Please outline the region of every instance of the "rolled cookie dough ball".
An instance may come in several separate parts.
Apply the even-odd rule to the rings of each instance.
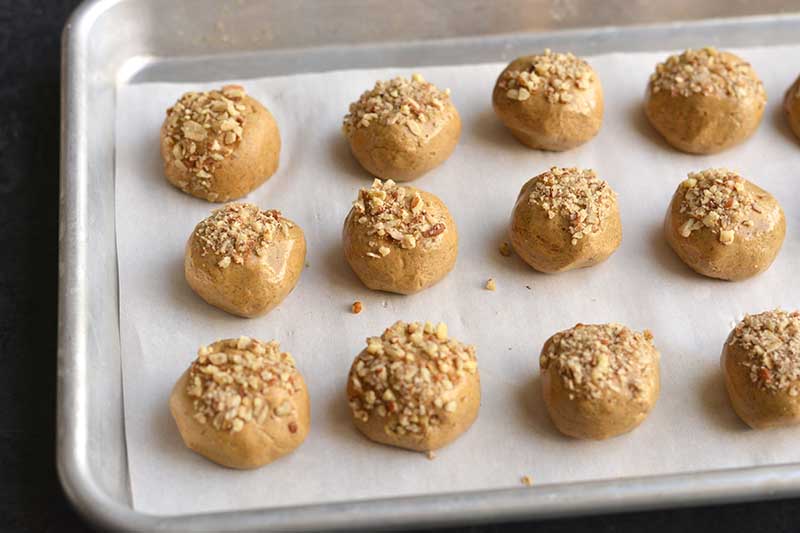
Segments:
[[[465,345],[449,337],[446,324],[408,323],[397,321],[379,337],[367,338],[367,347],[355,358],[348,377],[347,396],[356,428],[372,441],[417,451],[428,451],[440,448],[452,442],[470,427],[477,417],[480,404],[480,382],[474,346]]]
[[[264,211],[252,204],[230,203],[216,210],[197,225],[186,244],[184,268],[186,280],[192,289],[207,302],[230,313],[244,317],[255,317],[266,313],[278,305],[293,289],[298,281],[305,262],[306,246],[303,230],[276,210]]]
[[[659,353],[652,342],[652,335],[647,329],[643,333],[635,332],[620,324],[578,325],[570,329],[557,333],[547,340],[540,354],[540,368],[544,399],[551,418],[558,429],[567,436],[587,439],[603,439],[629,432],[642,423],[655,405],[660,389]]]
[[[531,179],[522,187],[513,210],[510,229],[510,239],[513,249],[525,262],[538,271],[552,273],[593,266],[607,259],[620,245],[622,238],[622,229],[616,195],[607,182],[597,177],[592,169],[563,168],[553,167],[548,171]]]
[[[433,194],[410,187],[397,185],[391,179],[384,182],[376,179],[370,189],[362,188],[345,221],[343,232],[343,241],[345,257],[355,273],[368,288],[402,294],[412,294],[431,286],[443,278],[455,265],[458,248],[458,236],[455,223],[444,203]]]
[[[199,349],[197,358],[176,383],[169,400],[170,410],[186,446],[212,461],[231,468],[250,469],[265,465],[293,451],[305,440],[310,426],[310,402],[304,381],[290,354],[281,352],[277,340],[266,343],[246,337],[222,340]]]
[[[665,233],[667,241],[678,256],[691,268],[702,275],[727,280],[741,280],[755,275],[766,270],[778,255],[785,236],[786,224],[783,211],[775,198],[764,190],[727,169],[711,169],[689,174],[688,178],[680,185],[674,195],[665,219]]]
[[[787,114],[790,126],[795,135],[800,139],[800,77],[798,77],[794,84],[790,87],[785,96],[784,103],[784,108]]]
[[[800,422],[800,313],[776,310],[753,315],[746,315],[730,334],[724,345],[721,358],[721,364],[726,386],[734,409],[742,420],[755,429],[792,425]]]
[[[645,112],[650,122],[669,144],[681,151],[696,154],[709,154],[718,152],[742,142],[753,134],[761,121],[767,99],[763,84],[749,63],[731,53],[718,51],[713,48],[706,48],[699,50],[688,50],[679,55],[672,56],[656,67],[656,71],[651,76],[646,93]]]
[[[442,91],[415,73],[411,79],[397,77],[389,81],[378,81],[372,90],[364,92],[358,100],[350,105],[350,109],[343,122],[343,132],[349,143],[352,153],[362,166],[374,176],[397,181],[409,181],[417,178],[444,162],[452,153],[460,137],[461,123],[459,115],[451,100],[449,89]]]
[[[519,141],[532,148],[555,151],[563,151],[579,146],[596,136],[600,129],[604,110],[603,90],[599,77],[587,62],[571,54],[554,53],[546,49],[544,54],[520,57],[511,62],[499,76],[492,95],[493,107],[499,118]]]
[[[227,85],[220,90],[186,93],[168,111],[161,129],[160,142],[165,174],[168,181],[187,194],[213,202],[222,202],[242,197],[260,185],[275,173],[278,167],[281,142],[278,126],[269,111],[260,103],[246,94],[241,86]]]

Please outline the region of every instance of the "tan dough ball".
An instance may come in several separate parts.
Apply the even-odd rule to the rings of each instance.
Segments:
[[[592,169],[563,168],[553,167],[548,171],[531,179],[522,187],[513,210],[510,228],[510,241],[515,252],[529,265],[540,272],[553,273],[592,266],[606,260],[619,246],[622,240],[622,229],[616,195],[607,182],[597,177]]]
[[[378,81],[372,90],[364,92],[358,100],[350,105],[349,113],[344,117],[343,132],[350,145],[351,151],[360,164],[374,176],[397,181],[409,181],[417,178],[444,162],[454,150],[461,132],[461,123],[459,115],[451,100],[449,90],[442,91],[415,73],[411,79],[397,77],[389,81]]]
[[[722,350],[721,364],[726,386],[734,410],[743,421],[753,428],[758,429],[800,424],[800,311],[789,312],[776,310],[753,315],[746,315],[730,334]]]
[[[784,108],[788,118],[790,126],[795,135],[800,139],[800,77],[799,77],[786,93],[784,101]]]
[[[397,185],[391,179],[384,182],[376,179],[370,189],[360,189],[359,195],[345,221],[343,232],[344,255],[353,270],[367,288],[403,294],[412,294],[431,286],[446,276],[455,265],[458,247],[458,235],[455,223],[444,203],[433,194],[410,187]]]
[[[699,50],[688,50],[679,55],[670,56],[665,62],[657,65],[655,73],[651,75],[646,93],[645,112],[652,126],[676,149],[692,154],[709,154],[718,152],[738,144],[751,136],[759,125],[766,105],[767,99],[763,84],[749,64],[732,53],[716,51],[713,47]]]
[[[173,389],[169,401],[170,410],[183,440],[187,447],[214,462],[231,468],[244,469],[258,468],[292,452],[305,440],[310,427],[310,403],[305,383],[290,354],[281,352],[277,340],[267,343],[246,337],[222,340],[200,348],[197,358],[180,378]]]
[[[304,234],[300,227],[284,217],[276,210],[263,211],[253,204],[231,203],[217,209],[196,226],[186,245],[184,268],[186,280],[192,289],[207,302],[230,313],[244,317],[253,317],[265,314],[279,304],[294,288],[304,267],[306,250]]]
[[[667,241],[678,256],[692,269],[705,276],[727,280],[743,280],[766,270],[778,255],[785,236],[786,223],[783,211],[775,198],[764,190],[727,169],[710,169],[692,174],[677,188],[665,218],[665,233]]]
[[[470,427],[478,415],[481,393],[475,348],[461,343],[449,337],[446,325],[441,323],[434,327],[431,323],[407,323],[399,321],[383,332],[382,336],[368,338],[366,348],[355,358],[348,377],[347,396],[356,428],[373,441],[416,451],[430,451],[443,447],[456,439]]]
[[[599,77],[587,62],[571,54],[554,53],[546,49],[544,54],[520,57],[511,62],[499,76],[492,95],[492,101],[495,113],[517,139],[531,148],[555,151],[569,150],[594,138],[600,130],[604,109],[603,89]]]
[[[656,403],[660,389],[659,353],[652,342],[652,335],[647,329],[643,333],[635,332],[620,324],[611,323],[599,325],[577,325],[570,329],[557,333],[547,340],[542,349],[540,357],[543,396],[552,421],[561,432],[572,437],[588,439],[604,439],[629,432],[643,422]]]
[[[242,86],[228,85],[219,90],[186,93],[169,109],[161,129],[160,142],[165,174],[168,181],[187,194],[213,202],[223,202],[242,197],[259,186],[275,173],[278,167],[281,142],[278,126],[269,111],[260,103],[246,94]]]

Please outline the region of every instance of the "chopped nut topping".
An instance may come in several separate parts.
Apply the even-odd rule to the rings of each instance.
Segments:
[[[378,416],[386,420],[385,432],[397,435],[414,434],[425,435],[440,424],[442,414],[456,412],[459,406],[455,399],[448,399],[448,393],[469,376],[477,373],[477,361],[474,347],[465,345],[447,336],[447,327],[443,324],[434,327],[431,323],[407,323],[399,321],[384,331],[381,337],[371,337],[367,339],[367,348],[357,357],[350,375],[353,393],[348,400],[354,417],[367,423],[370,416]]]
[[[529,487],[533,485],[533,481],[531,477],[528,475],[524,475],[520,478],[520,482],[524,485]]]
[[[530,204],[539,206],[547,212],[548,217],[552,219],[559,215],[566,218],[569,222],[568,230],[572,238],[572,245],[576,245],[579,240],[590,234],[600,231],[602,223],[611,212],[615,194],[607,182],[597,177],[594,171],[590,169],[564,168],[552,167],[549,171],[537,176],[529,196]]]
[[[351,310],[353,314],[357,314],[361,313],[363,309],[363,305],[362,302],[357,300],[352,305],[352,306]]]
[[[694,94],[701,94],[705,96],[728,97],[739,99],[765,93],[763,85],[751,68],[750,64],[734,56],[722,53],[711,47],[698,50],[688,49],[681,54],[671,56],[664,62],[657,65],[656,70],[650,77],[650,91],[654,94],[664,91],[676,96],[688,97]]]
[[[379,258],[389,255],[393,248],[413,249],[419,246],[428,247],[439,240],[441,234],[446,230],[445,217],[441,214],[431,212],[418,192],[410,188],[400,186],[390,179],[384,182],[375,179],[370,189],[362,188],[359,192],[359,197],[353,204],[357,223],[366,226],[368,235],[375,238],[369,243],[373,250],[366,253],[368,257]]]
[[[426,455],[427,459],[432,460],[434,460],[436,457],[436,453],[432,450],[428,450],[426,453]]]
[[[533,93],[542,92],[550,103],[567,103],[573,100],[575,92],[588,89],[592,84],[594,77],[594,72],[587,62],[571,54],[554,53],[547,48],[542,55],[530,56],[530,65],[524,70],[513,70],[505,71],[498,82],[499,87],[506,90],[506,97],[511,100],[526,101]]]
[[[172,157],[170,164],[187,171],[191,175],[189,181],[180,184],[183,191],[192,193],[199,192],[212,201],[217,199],[216,195],[208,192],[212,186],[215,171],[222,160],[226,159],[234,152],[243,133],[246,120],[246,106],[242,101],[246,94],[242,87],[235,85],[228,85],[219,90],[185,93],[176,104],[168,109],[165,130],[166,143],[170,146]]]
[[[643,333],[635,332],[620,324],[611,323],[600,325],[579,325],[554,335],[547,351],[540,356],[540,368],[545,371],[554,364],[565,387],[571,392],[570,399],[577,397],[588,399],[597,399],[611,393],[624,394],[639,398],[646,392],[647,380],[658,359],[652,343],[652,335],[647,329]]]
[[[397,77],[389,81],[378,81],[372,90],[364,92],[358,100],[350,105],[349,112],[343,119],[343,133],[350,135],[359,128],[367,128],[373,122],[389,126],[396,125],[400,126],[404,125],[416,136],[422,136],[421,125],[430,121],[445,111],[450,100],[450,89],[442,91],[432,84],[425,81],[421,75],[415,73],[410,80],[402,77]]]
[[[508,242],[504,242],[500,245],[499,249],[499,253],[503,256],[508,257],[512,255],[512,251],[511,247]]]
[[[496,283],[494,279],[493,278],[489,278],[486,283],[485,288],[490,291],[495,291],[496,289]]]
[[[787,312],[779,309],[754,315],[748,315],[737,325],[729,342],[731,346],[737,345],[747,352],[747,359],[739,364],[749,368],[751,381],[764,389],[772,392],[787,391],[792,396],[797,396],[800,391],[800,311]]]
[[[246,337],[218,341],[208,346],[202,346],[198,351],[198,357],[191,365],[186,392],[193,401],[194,417],[201,424],[209,423],[216,429],[234,433],[242,430],[247,423],[254,422],[261,424],[269,417],[293,417],[297,414],[294,404],[286,399],[278,405],[270,405],[266,398],[273,389],[279,388],[292,395],[299,391],[301,381],[290,353],[281,352],[278,341],[263,342]]]
[[[221,268],[226,268],[232,264],[243,264],[248,254],[254,253],[260,256],[266,252],[266,248],[273,242],[279,233],[285,237],[293,224],[282,217],[280,211],[274,210],[264,211],[252,204],[238,203],[229,203],[213,211],[211,215],[198,224],[194,232],[194,237],[200,245],[202,257],[211,254],[220,258],[217,264]]]
[[[751,211],[760,212],[756,200],[746,189],[746,180],[737,174],[726,169],[710,169],[695,173],[690,173],[688,177],[682,184],[684,192],[679,211],[689,218],[678,228],[682,237],[687,238],[695,231],[706,228],[717,236],[722,245],[731,245],[735,240],[736,231],[741,227],[749,227],[753,225]]]

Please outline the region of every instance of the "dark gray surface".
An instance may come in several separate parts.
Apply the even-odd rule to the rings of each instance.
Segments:
[[[57,250],[58,163],[58,54],[60,29],[75,1],[0,0],[0,202],[0,320],[0,530],[74,531],[87,528],[71,510],[58,485],[54,465],[54,425]],[[800,500],[778,502],[588,518],[506,526],[474,527],[467,531],[613,532],[698,530],[743,531],[800,531]]]

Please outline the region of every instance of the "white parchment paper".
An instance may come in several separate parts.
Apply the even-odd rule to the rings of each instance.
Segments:
[[[784,58],[800,56],[800,46],[738,51],[753,63],[765,84],[770,100],[759,132],[747,143],[717,156],[689,156],[670,149],[648,125],[642,111],[642,98],[649,73],[667,53],[611,55],[589,58],[605,87],[606,113],[601,134],[586,145],[565,153],[534,152],[516,142],[493,115],[489,97],[502,64],[419,69],[428,80],[450,89],[463,121],[462,137],[454,154],[444,165],[413,183],[442,197],[459,225],[460,247],[456,269],[440,284],[410,298],[368,291],[357,281],[342,257],[340,231],[357,189],[371,180],[350,155],[339,128],[349,104],[378,79],[411,74],[412,69],[346,71],[245,81],[247,91],[273,111],[284,139],[279,172],[246,199],[265,208],[278,208],[304,228],[308,243],[308,264],[294,292],[268,316],[250,320],[233,317],[204,303],[185,283],[182,270],[184,243],[197,222],[208,215],[213,206],[180,193],[163,179],[157,139],[165,110],[184,92],[221,84],[144,84],[119,87],[117,111],[116,196],[126,436],[134,507],[155,514],[202,512],[427,493],[520,486],[520,475],[530,475],[537,484],[679,472],[797,461],[797,429],[751,432],[733,415],[717,366],[721,347],[731,327],[745,312],[800,307],[798,223],[800,219],[800,144],[791,136],[780,109],[783,93],[797,74]],[[241,334],[280,341],[284,349],[293,353],[308,383],[312,404],[312,429],[306,442],[293,454],[257,471],[239,472],[216,466],[184,447],[166,406],[170,390],[201,344]],[[352,428],[344,392],[349,365],[369,335],[376,335],[396,319],[446,321],[454,337],[477,345],[483,393],[480,417],[470,430],[431,461],[421,455],[370,443]],[[651,328],[662,355],[662,394],[649,419],[633,433],[604,442],[582,442],[561,437],[548,420],[538,384],[538,352],[548,335],[577,323],[619,321],[638,329]],[[736,284],[696,276],[670,251],[660,229],[672,193],[687,172],[714,166],[734,168],[776,195],[786,211],[789,231],[782,252],[771,269],[757,278]],[[593,268],[556,275],[537,274],[516,257],[504,258],[498,253],[517,192],[525,181],[553,165],[592,167],[618,191],[625,241],[608,262]],[[364,312],[355,316],[348,311],[356,298],[364,302]],[[489,276],[497,279],[496,293],[482,289]]]

